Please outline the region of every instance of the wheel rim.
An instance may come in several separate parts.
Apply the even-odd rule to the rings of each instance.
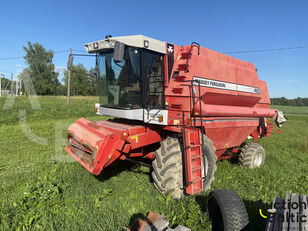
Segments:
[[[202,167],[202,177],[205,178],[208,174],[209,167],[208,166],[208,161],[206,157],[207,156],[203,156],[201,167]],[[205,166],[203,164],[205,161]],[[204,169],[205,168],[205,171]]]
[[[254,160],[253,164],[254,162],[254,167],[260,167],[262,163],[263,159],[262,153],[261,152],[257,152],[255,156]]]

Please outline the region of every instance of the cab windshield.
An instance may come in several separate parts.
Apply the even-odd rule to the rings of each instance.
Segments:
[[[142,108],[142,85],[140,69],[140,49],[132,47],[126,47],[125,49],[123,61],[115,63],[113,59],[113,50],[106,52],[98,54],[97,60],[98,82],[98,91],[100,99],[100,104],[106,107],[126,109],[137,109]]]

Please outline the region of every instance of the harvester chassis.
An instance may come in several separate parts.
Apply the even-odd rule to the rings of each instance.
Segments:
[[[282,112],[269,108],[270,102],[266,83],[258,78],[254,65],[202,47],[197,43],[181,47],[139,35],[112,38],[108,35],[107,39],[84,45],[89,53],[96,53],[96,59],[99,90],[104,93],[100,97],[100,103],[95,106],[97,114],[124,118],[112,120],[91,122],[83,118],[79,119],[69,127],[66,151],[94,176],[118,159],[133,161],[133,158],[146,158],[152,160],[154,185],[163,193],[169,193],[177,199],[185,193],[192,195],[209,189],[216,169],[216,161],[231,158],[236,153],[243,165],[252,168],[263,165],[265,153],[263,148],[256,144],[242,144],[249,137],[256,141],[262,137],[270,136],[275,126],[266,118],[274,118],[278,127],[286,121]]]

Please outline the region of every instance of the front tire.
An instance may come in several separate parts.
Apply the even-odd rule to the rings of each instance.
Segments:
[[[154,184],[159,191],[163,194],[170,193],[174,199],[180,199],[183,195],[183,167],[182,158],[181,145],[178,138],[169,136],[166,139],[161,141],[159,149],[155,151],[156,158],[152,161],[152,165],[153,169],[152,176]]]
[[[153,169],[152,176],[154,184],[159,191],[163,194],[171,193],[172,198],[177,199],[181,198],[184,193],[184,187],[182,151],[181,146],[183,146],[181,141],[179,140],[180,138],[168,136],[165,140],[162,140],[160,144],[160,148],[155,151],[156,158],[152,161],[152,165]],[[210,189],[217,168],[216,165],[217,158],[215,152],[216,150],[211,140],[207,136],[203,135],[204,144],[202,147],[202,153],[203,163],[205,163],[205,166],[203,166],[203,176],[205,179],[203,182],[203,191],[206,191]]]
[[[257,143],[252,142],[250,143],[245,144],[241,151],[239,156],[239,160],[240,164],[251,169],[259,167],[263,165],[265,161],[265,153],[264,149],[261,145]]]

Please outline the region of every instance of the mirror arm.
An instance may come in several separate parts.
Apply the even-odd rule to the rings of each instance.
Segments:
[[[73,65],[74,56],[88,56],[97,57],[97,55],[93,55],[79,54],[70,54],[69,57],[67,65],[67,70],[71,71],[69,70],[71,70],[71,66]]]

